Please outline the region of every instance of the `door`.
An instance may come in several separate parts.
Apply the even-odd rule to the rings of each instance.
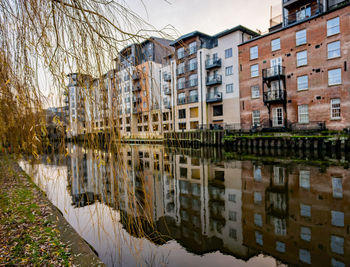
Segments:
[[[282,66],[282,57],[278,57],[278,58],[271,59],[270,62],[271,70],[272,74],[271,76],[277,75],[279,74],[278,70],[279,72],[279,66]]]
[[[273,117],[272,126],[275,127],[279,127],[283,126],[283,111],[282,107],[277,107],[279,108],[274,108],[272,109],[273,113],[272,111]]]

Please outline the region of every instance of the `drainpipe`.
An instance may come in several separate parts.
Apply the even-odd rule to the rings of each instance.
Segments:
[[[162,107],[162,99],[163,101],[162,96],[162,74],[161,70],[159,70],[160,80],[159,86],[160,84],[159,100],[160,117],[161,134],[163,135],[163,124]]]

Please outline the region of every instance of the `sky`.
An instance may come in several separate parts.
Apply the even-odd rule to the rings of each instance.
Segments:
[[[169,24],[173,26],[181,35],[197,30],[205,33],[211,35],[238,25],[242,25],[253,30],[259,29],[263,32],[267,31],[269,26],[270,12],[270,6],[281,5],[282,0],[126,0],[127,4],[144,19],[158,29],[164,27]]]

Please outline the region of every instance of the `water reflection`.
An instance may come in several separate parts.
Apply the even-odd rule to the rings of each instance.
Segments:
[[[144,237],[153,243],[169,250],[167,259],[163,259],[163,264],[168,266],[227,265],[225,264],[268,266],[283,263],[294,265],[310,264],[316,266],[344,266],[349,262],[349,201],[349,170],[339,166],[320,167],[293,163],[272,163],[261,160],[226,160],[221,150],[172,150],[159,146],[122,146],[118,154],[88,149],[75,145],[69,145],[70,156],[67,160],[67,186],[73,206],[79,209],[101,203],[118,211],[118,217],[123,229],[131,236],[138,238]],[[106,245],[94,245],[108,239],[99,235],[100,241],[92,242],[101,258],[110,266],[121,262],[116,249],[108,251],[111,255],[102,252]],[[186,258],[183,249],[189,254],[206,255],[207,261],[195,261],[194,257]],[[138,263],[148,265],[150,261],[139,259]],[[230,262],[231,259],[241,259],[245,261]],[[110,228],[103,226],[108,234]],[[256,256],[262,254],[273,257]],[[131,263],[124,260],[126,266]],[[179,246],[173,244],[174,239]]]

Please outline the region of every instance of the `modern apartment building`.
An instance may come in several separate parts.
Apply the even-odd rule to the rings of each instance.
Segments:
[[[68,137],[75,136],[85,133],[86,125],[85,126],[86,120],[86,116],[85,101],[87,93],[92,83],[92,76],[76,73],[72,73],[67,75],[69,80],[68,85],[68,91],[65,98],[64,102],[69,105],[69,117],[68,121],[69,125],[67,131]]]
[[[176,79],[174,76],[174,95],[176,111],[175,112],[175,130],[177,131],[202,129],[211,128],[217,129],[225,127],[230,127],[239,128],[240,121],[239,112],[239,90],[238,67],[238,44],[257,36],[258,34],[242,26],[237,27],[227,30],[213,36],[208,35],[197,31],[186,34],[171,43],[175,50]]]
[[[282,24],[275,26],[266,34],[247,41],[239,46],[240,78],[240,110],[242,129],[247,130],[254,128],[267,128],[274,129],[283,128],[295,130],[310,129],[322,129],[341,130],[350,126],[350,119],[348,115],[350,111],[350,96],[349,92],[350,80],[348,65],[350,58],[350,23],[349,19],[350,7],[350,1],[328,0],[282,0],[283,20]]]

